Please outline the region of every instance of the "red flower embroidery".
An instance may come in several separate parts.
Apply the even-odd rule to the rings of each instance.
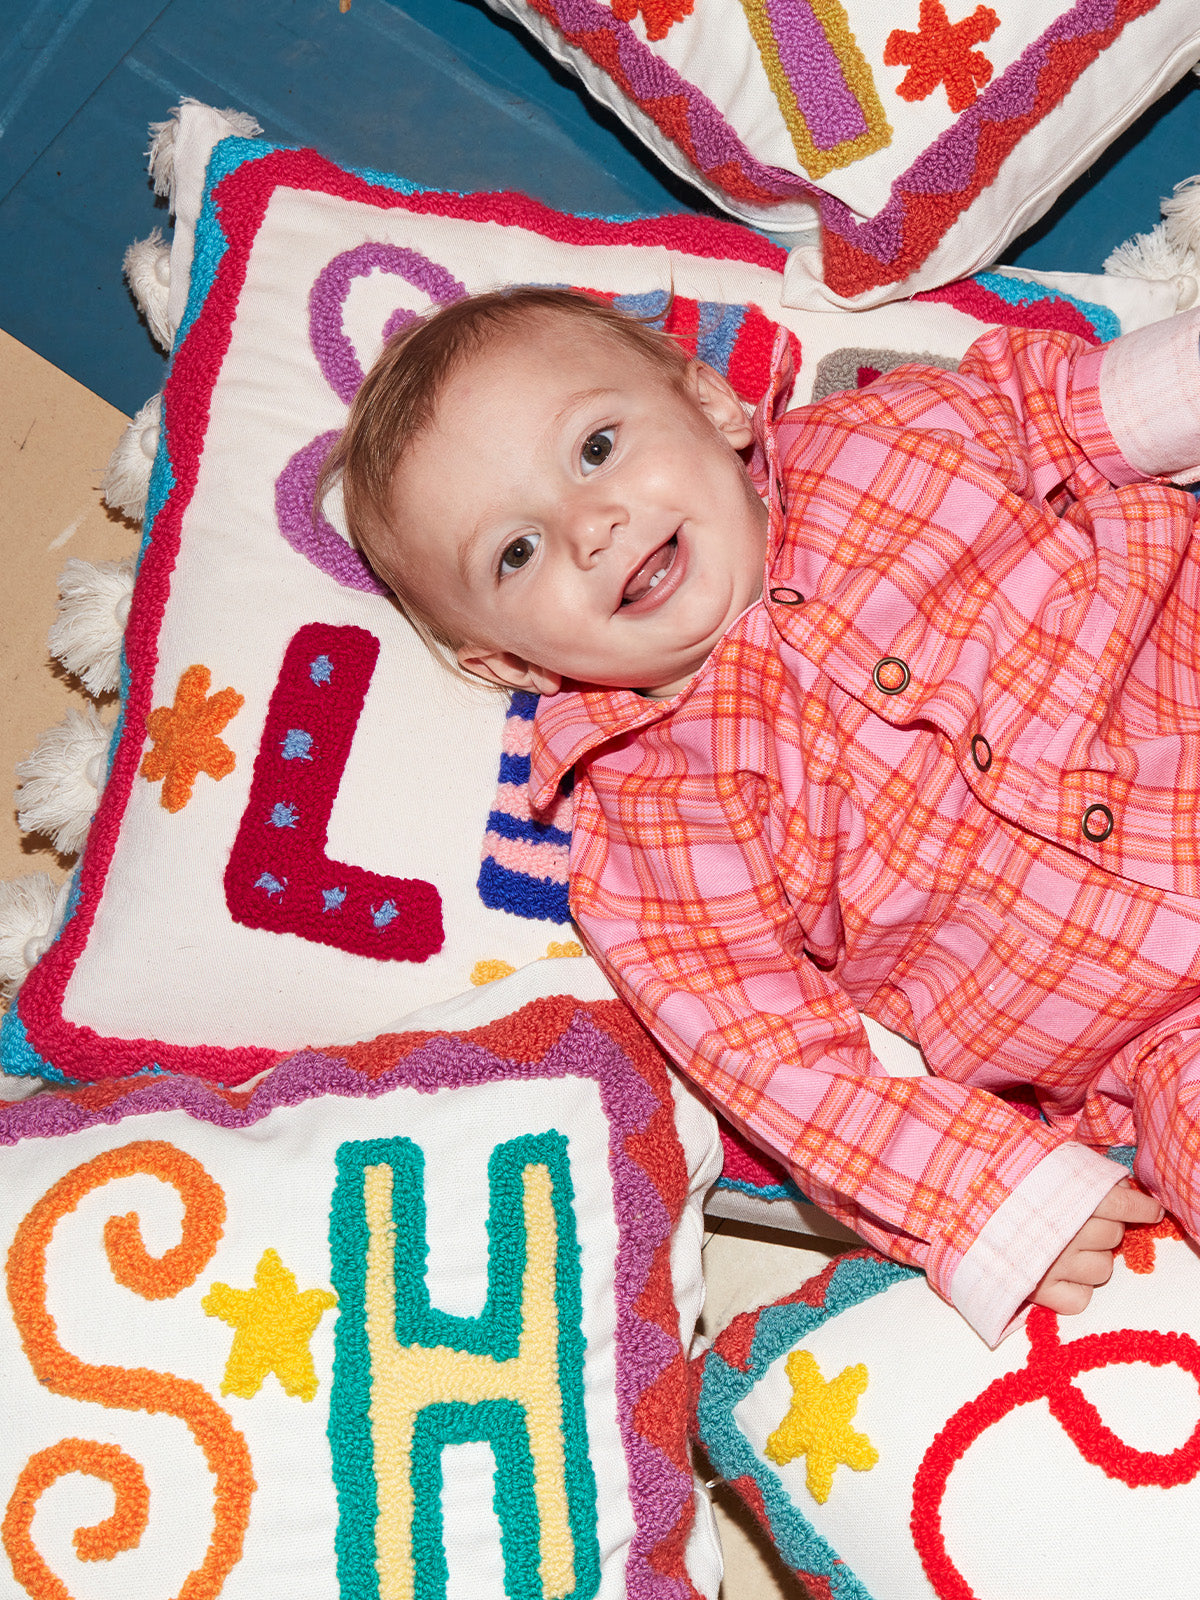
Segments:
[[[640,10],[643,16],[648,40],[655,41],[665,38],[672,25],[692,13],[694,0],[612,0],[612,13],[621,22],[631,22]]]
[[[992,78],[993,68],[986,56],[970,47],[988,39],[999,25],[997,13],[980,4],[970,16],[952,25],[940,0],[921,0],[917,33],[894,29],[886,41],[883,58],[886,65],[906,65],[910,68],[895,92],[910,102],[926,98],[944,81],[950,108],[956,112],[964,110],[976,100],[979,90]]]

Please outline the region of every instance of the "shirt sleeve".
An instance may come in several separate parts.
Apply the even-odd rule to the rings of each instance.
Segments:
[[[1136,330],[1080,361],[1086,387],[1091,387],[1090,367],[1098,366],[1096,385],[1099,403],[1128,471],[1139,476],[1162,476],[1184,485],[1200,480],[1200,313],[1200,308]],[[1119,474],[1112,481],[1128,481]]]
[[[1160,477],[1183,485],[1200,479],[1200,307],[1124,335],[1104,346],[1088,348],[1069,336],[1010,329],[994,329],[971,346],[959,368],[963,376],[980,378],[1010,402],[1034,463],[1047,454],[1057,464],[1069,463],[1073,445],[1111,483],[1119,486]]]
[[[889,1077],[871,1050],[860,1018],[839,983],[807,957],[765,842],[760,800],[750,780],[691,779],[643,789],[596,771],[577,782],[571,904],[585,937],[617,986],[670,1055],[750,1138],[783,1161],[806,1195],[885,1254],[926,1271],[932,1285],[992,1344],[1012,1326],[1023,1301],[1123,1169],[1079,1145],[1066,1160],[1056,1154],[1067,1141],[982,1090],[937,1077]]]

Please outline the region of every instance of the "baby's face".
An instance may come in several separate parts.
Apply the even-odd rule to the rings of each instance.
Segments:
[[[752,434],[736,395],[711,368],[690,365],[683,386],[601,328],[545,314],[491,344],[446,383],[432,425],[413,440],[394,479],[390,519],[415,598],[455,637],[464,640],[458,658],[468,670],[508,685],[555,693],[564,677],[589,684],[673,693],[697,670],[733,620],[760,595],[768,518],[737,453]]]

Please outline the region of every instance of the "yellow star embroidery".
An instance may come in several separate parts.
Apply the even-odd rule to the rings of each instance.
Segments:
[[[139,771],[150,781],[164,780],[160,803],[170,812],[177,812],[190,800],[196,776],[202,771],[217,781],[229,774],[235,766],[235,754],[218,734],[242,707],[245,698],[230,687],[208,697],[211,675],[204,665],[192,665],[181,675],[172,707],[158,707],[147,715],[146,726],[154,747],[145,754]]]
[[[829,1498],[835,1466],[843,1463],[858,1471],[871,1469],[880,1457],[868,1437],[848,1425],[868,1384],[867,1367],[862,1363],[844,1369],[838,1376],[826,1383],[811,1352],[797,1349],[788,1356],[785,1370],[794,1391],[788,1414],[763,1445],[766,1456],[783,1466],[801,1454],[807,1456],[806,1484],[815,1499],[822,1504]]]
[[[298,1291],[294,1274],[283,1265],[277,1251],[267,1248],[256,1267],[253,1290],[236,1290],[223,1283],[214,1283],[201,1304],[208,1315],[222,1319],[236,1330],[220,1392],[251,1399],[258,1391],[267,1372],[274,1371],[286,1394],[310,1401],[319,1386],[308,1344],[324,1312],[337,1304],[337,1295],[323,1288]]]

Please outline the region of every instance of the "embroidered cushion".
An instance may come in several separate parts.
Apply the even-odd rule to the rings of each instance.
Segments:
[[[579,951],[566,924],[567,802],[546,822],[531,822],[525,789],[533,700],[521,695],[512,704],[458,682],[432,661],[336,526],[337,506],[313,525],[308,504],[319,464],[385,334],[409,316],[454,295],[517,280],[576,284],[650,311],[675,290],[669,326],[753,400],[762,392],[776,323],[796,333],[797,401],[860,382],[915,353],[953,362],[988,321],[1033,321],[1103,338],[1173,309],[1172,286],[1088,277],[1065,286],[994,274],[853,317],[800,314],[781,305],[784,252],[758,233],[694,215],[606,222],[556,213],[518,195],[460,195],[424,190],[404,179],[344,170],[314,154],[231,137],[213,145],[211,110],[183,108],[174,153],[178,224],[171,266],[171,320],[179,318],[125,650],[122,719],[63,928],[6,1015],[0,1046],[7,1071],[78,1082],[167,1069],[238,1084],[306,1044],[370,1037],[409,1012],[536,959]]]
[[[993,1353],[915,1272],[862,1249],[843,1256],[785,1299],[735,1318],[695,1364],[699,1433],[714,1468],[749,1506],[810,1593],[868,1600],[982,1600],[1045,1595],[1060,1600],[1110,1600],[1144,1594],[1188,1600],[1196,1586],[1193,1554],[1200,1526],[1200,1263],[1170,1222],[1129,1231],[1112,1279],[1080,1316],[1061,1318],[1039,1309]]]
[[[420,1595],[716,1597],[721,1565],[706,1501],[695,1493],[688,1446],[686,1351],[701,1298],[699,1199],[718,1159],[711,1116],[686,1094],[675,1104],[665,1063],[620,1002],[545,998],[553,969],[525,970],[451,1017],[452,1025],[289,1058],[252,1089],[229,1092],[180,1075],[45,1092],[0,1110],[7,1286],[0,1331],[6,1421],[0,1435],[4,1568],[29,1595],[327,1599]]]
[[[725,210],[792,243],[810,244],[819,218],[821,246],[799,250],[790,267],[787,298],[791,304],[868,304],[950,281],[993,261],[1132,120],[1200,57],[1200,15],[1177,0],[1008,0],[992,5],[919,0],[883,5],[876,0],[488,0],[493,9],[524,24],[667,164]]]

